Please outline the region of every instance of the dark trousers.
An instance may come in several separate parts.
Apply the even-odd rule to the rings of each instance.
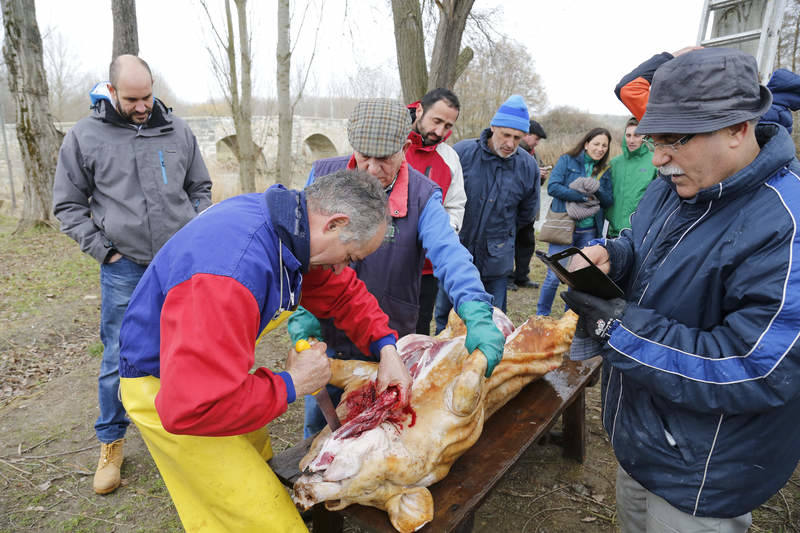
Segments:
[[[423,274],[421,280],[419,303],[419,310],[418,319],[416,327],[416,333],[426,335],[430,335],[430,326],[433,315],[434,307],[438,291],[438,280],[431,274]]]
[[[512,280],[517,284],[521,284],[528,280],[528,276],[530,272],[530,264],[535,248],[535,235],[534,224],[532,224],[518,228],[515,243],[515,270],[511,276]]]

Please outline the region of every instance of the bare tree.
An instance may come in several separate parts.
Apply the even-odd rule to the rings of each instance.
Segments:
[[[57,122],[76,121],[86,116],[88,109],[88,92],[98,80],[85,71],[81,71],[79,62],[69,46],[62,33],[56,29],[51,28],[45,30],[43,37],[43,50],[46,74],[48,82],[50,111]]]
[[[290,34],[291,27],[290,0],[278,0],[278,38],[276,50],[276,77],[278,100],[278,149],[277,166],[279,179],[283,179],[287,183],[292,183],[292,159],[293,118],[296,106],[301,99],[309,78],[311,68],[316,52],[317,41],[322,21],[323,7],[320,7],[311,56],[305,65],[300,65],[297,74],[295,96],[293,101],[291,95],[291,59],[308,15],[312,2],[304,2],[303,14],[298,25],[297,38],[293,47]]]
[[[431,59],[430,69],[426,64],[425,45],[425,35],[420,0],[392,0],[392,7],[398,66],[405,101],[411,102],[419,99],[429,90],[439,87],[452,88],[472,56],[472,50],[468,47],[460,52],[462,38],[474,0],[434,0],[438,13],[438,21]]]
[[[775,61],[775,68],[785,68],[797,73],[798,63],[798,55],[800,52],[800,0],[787,0],[781,27],[778,33],[779,38]]]
[[[135,0],[112,0],[113,37],[112,60],[118,56],[125,54],[138,55],[139,49],[136,10]]]
[[[64,135],[55,128],[49,109],[47,81],[43,61],[42,41],[36,20],[35,0],[1,0],[5,35],[3,54],[8,70],[9,87],[16,105],[16,129],[26,175],[23,187],[24,200],[22,217],[16,229],[17,233],[35,225],[53,225],[52,208],[52,178],[55,173],[58,151]]]
[[[218,30],[205,0],[201,0],[201,4],[207,16],[217,44],[217,51],[208,46],[212,67],[230,108],[236,134],[236,141],[233,147],[234,153],[239,163],[240,186],[242,193],[255,192],[255,180],[256,160],[260,152],[254,143],[251,123],[252,115],[251,37],[248,29],[246,0],[236,0],[238,40],[238,60],[235,34],[230,0],[225,0],[225,31],[221,34]]]
[[[456,84],[455,90],[461,101],[462,112],[455,126],[453,136],[454,140],[478,136],[483,129],[489,126],[492,117],[500,105],[512,94],[521,94],[528,105],[531,116],[547,107],[547,97],[540,78],[533,68],[534,62],[524,45],[505,39],[494,43],[476,44],[475,57]]]
[[[290,5],[289,0],[278,0],[277,28],[278,32],[277,37],[276,57],[277,61],[276,75],[278,102],[278,149],[277,166],[279,180],[283,180],[287,183],[291,183],[292,168],[291,151],[293,120],[290,98],[291,53],[290,44]]]

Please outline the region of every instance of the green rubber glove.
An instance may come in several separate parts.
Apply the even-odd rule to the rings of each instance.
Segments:
[[[306,340],[313,336],[319,341],[323,341],[321,330],[321,324],[317,318],[300,305],[297,310],[289,317],[287,325],[290,337],[293,344],[300,340]]]
[[[502,358],[505,341],[505,337],[492,320],[492,308],[488,303],[479,301],[469,301],[461,304],[457,311],[466,325],[467,333],[465,345],[470,354],[477,348],[487,357],[487,368],[485,376],[490,377],[495,367]]]

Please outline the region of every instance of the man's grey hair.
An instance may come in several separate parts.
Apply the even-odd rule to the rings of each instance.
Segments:
[[[379,180],[366,172],[358,170],[340,170],[334,173],[318,177],[305,190],[309,210],[327,215],[339,213],[347,215],[351,221],[343,228],[339,239],[344,243],[354,241],[365,243],[372,239],[383,223],[389,223],[388,203],[387,195]]]

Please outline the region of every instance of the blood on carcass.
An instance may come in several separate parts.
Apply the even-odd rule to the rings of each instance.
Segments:
[[[342,426],[336,433],[336,438],[354,438],[386,421],[394,425],[398,430],[402,429],[403,421],[411,414],[411,421],[407,427],[413,427],[416,421],[416,413],[410,405],[398,407],[400,395],[396,386],[391,386],[377,396],[375,382],[368,382],[363,386],[349,393],[344,400],[348,410]]]

